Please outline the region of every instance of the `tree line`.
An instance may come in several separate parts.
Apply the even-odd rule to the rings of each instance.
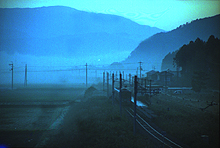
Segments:
[[[202,88],[206,88],[217,89],[219,88],[219,80],[220,52],[220,40],[212,35],[211,35],[207,41],[208,42],[205,42],[198,38],[194,41],[190,41],[190,43],[186,45],[183,45],[178,51],[173,59],[175,65],[182,68],[181,73],[182,77],[181,80],[183,85],[185,85],[192,86],[194,91],[199,92],[200,92]]]

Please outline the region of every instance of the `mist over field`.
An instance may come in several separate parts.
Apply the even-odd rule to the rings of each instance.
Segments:
[[[107,1],[103,0],[89,1],[50,0],[44,1],[9,0],[0,3],[0,147],[120,147],[133,147],[137,148],[150,147],[219,147],[219,118],[220,38],[220,22],[219,1],[172,1],[132,0],[128,1],[120,0]]]

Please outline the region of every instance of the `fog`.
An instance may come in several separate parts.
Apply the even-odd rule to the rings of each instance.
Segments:
[[[88,65],[88,83],[97,83],[102,78],[103,68],[111,64],[115,60],[110,58],[113,56],[107,55],[94,57],[90,57],[83,59],[79,57],[72,57],[67,58],[63,57],[41,56],[28,55],[24,55],[17,53],[10,55],[1,50],[0,54],[1,64],[0,62],[1,78],[0,84],[10,84],[12,77],[9,64],[13,64],[14,67],[13,72],[14,83],[19,83],[23,85],[25,77],[25,64],[27,64],[27,75],[28,83],[57,83],[61,84],[76,83],[85,83],[86,75],[86,62]],[[121,59],[121,57],[125,57],[128,53],[117,53],[116,59]]]

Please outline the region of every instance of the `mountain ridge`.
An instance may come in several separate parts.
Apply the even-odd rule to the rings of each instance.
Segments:
[[[158,33],[146,39],[139,44],[131,53],[125,60],[121,61],[123,63],[133,63],[141,61],[145,63],[143,66],[145,70],[150,70],[152,66],[156,66],[157,70],[160,70],[161,66],[162,60],[168,53],[177,50],[182,46],[199,37],[199,38],[203,40],[207,40],[211,34],[219,38],[220,36],[220,32],[219,28],[220,24],[220,15],[216,15],[216,16],[206,18],[192,21],[191,23],[187,23],[183,25],[181,25],[175,29],[168,32],[164,32]]]
[[[142,41],[146,38],[154,34],[164,30],[161,29],[144,25],[140,25],[126,18],[119,16],[109,14],[105,14],[81,11],[73,8],[61,6],[53,6],[49,7],[25,8],[0,8],[0,23],[1,21],[0,28],[1,33],[0,40],[0,51],[5,51],[11,54],[17,52],[22,54],[31,53],[44,56],[51,55],[53,49],[45,42],[54,38],[64,38],[59,40],[65,40],[65,42],[61,43],[57,40],[52,43],[56,50],[65,44],[65,48],[64,51],[70,52],[65,54],[67,57],[73,55],[73,54],[77,48],[71,49],[72,44],[79,44],[78,39],[77,39],[80,35],[80,40],[87,44],[81,44],[82,48],[87,50],[87,52],[94,51],[98,54],[100,50],[109,50],[123,52],[126,48],[126,52],[131,51]],[[40,50],[37,54],[36,46],[44,48],[45,53]],[[91,40],[91,33],[98,37]],[[95,44],[98,46],[100,42],[102,47],[96,48]],[[72,35],[72,39],[65,39],[70,37]],[[91,49],[90,44],[94,44],[93,45]],[[30,38],[31,42],[27,42]],[[108,55],[108,52],[103,53]],[[105,41],[102,40],[104,37]]]

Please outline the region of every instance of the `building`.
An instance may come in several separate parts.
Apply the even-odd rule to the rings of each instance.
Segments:
[[[159,73],[160,80],[159,81],[160,85],[168,86],[172,84],[173,80],[174,74],[168,71],[163,71]]]
[[[152,80],[152,84],[157,85],[169,86],[173,84],[172,83],[174,80],[174,76],[175,74],[168,70],[169,71],[163,71],[161,72],[152,70],[146,73],[147,74],[147,78],[148,80]]]
[[[159,79],[159,71],[156,71],[152,70],[146,73],[148,80],[158,81]]]

